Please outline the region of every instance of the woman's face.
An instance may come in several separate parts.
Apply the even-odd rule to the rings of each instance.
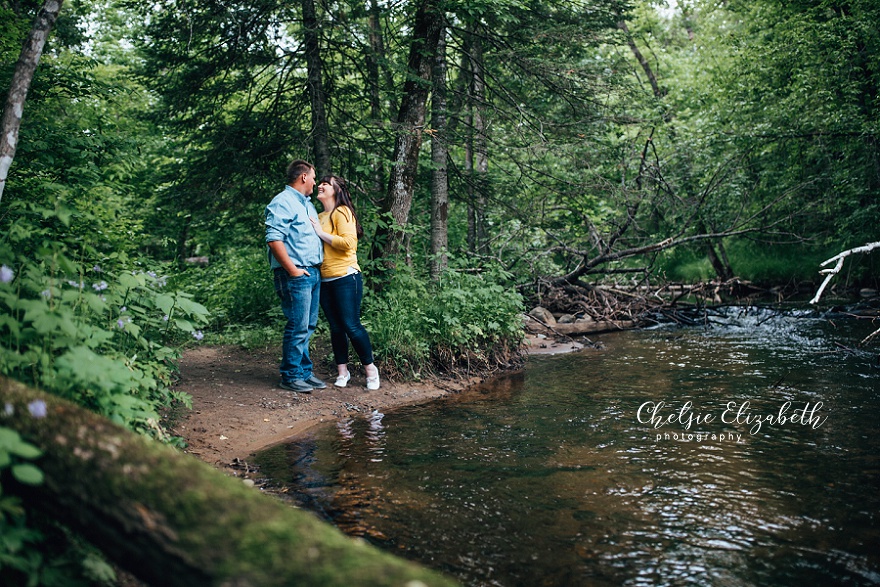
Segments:
[[[331,183],[323,182],[318,185],[318,199],[323,206],[325,211],[330,211],[335,208],[335,190]]]

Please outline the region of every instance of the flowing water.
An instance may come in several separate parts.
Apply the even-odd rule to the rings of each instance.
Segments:
[[[601,337],[604,347],[567,355],[530,357],[525,371],[432,404],[405,408],[386,414],[355,414],[312,436],[262,452],[257,460],[265,474],[345,531],[455,576],[466,585],[540,586],[613,585],[880,585],[880,370],[877,351],[852,350],[876,326],[867,321],[832,321],[755,309],[731,309],[705,326],[627,332]]]

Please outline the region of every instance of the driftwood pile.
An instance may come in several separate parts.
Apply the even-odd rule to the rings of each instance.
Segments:
[[[551,336],[569,337],[644,326],[661,323],[695,324],[694,311],[709,306],[732,302],[739,303],[758,297],[775,301],[784,301],[784,293],[780,290],[766,290],[738,278],[727,281],[712,281],[695,284],[676,284],[624,286],[611,285],[565,284],[558,287],[539,283],[527,298],[532,309],[525,317],[526,331]]]

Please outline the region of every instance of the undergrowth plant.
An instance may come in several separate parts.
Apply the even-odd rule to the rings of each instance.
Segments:
[[[375,352],[385,370],[416,378],[428,371],[452,374],[492,370],[518,362],[523,338],[523,299],[509,283],[509,277],[496,268],[474,273],[450,268],[437,283],[417,276],[410,270],[401,269],[394,272],[378,293],[369,291],[365,294],[362,320],[370,333]]]
[[[59,230],[34,221],[33,214],[21,214],[12,223],[0,250],[0,374],[69,399],[124,426],[167,439],[159,424],[158,410],[176,400],[189,404],[188,397],[170,388],[183,341],[202,338],[201,327],[208,322],[208,310],[183,291],[167,291],[165,276],[120,254],[100,255],[94,248],[51,236]],[[65,226],[71,221],[68,213],[44,209],[30,209],[45,220]]]
[[[3,490],[3,479],[6,472],[18,482],[28,485],[40,485],[43,481],[43,474],[36,466],[29,462],[42,454],[38,448],[22,439],[18,432],[0,425],[0,569],[9,569],[23,577],[27,577],[28,583],[36,583],[42,564],[38,550],[33,548],[42,538],[42,534],[27,525],[25,511],[20,498],[13,495],[6,495]],[[12,405],[6,404],[0,407],[0,418],[11,415]],[[36,405],[29,406],[33,416],[37,417],[45,406]]]
[[[252,247],[226,250],[221,256],[212,259],[210,265],[203,267],[189,267],[171,277],[171,283],[194,293],[198,301],[212,310],[212,330],[221,330],[231,325],[267,325],[280,318],[282,314],[275,291],[265,245],[256,244]]]
[[[139,262],[120,250],[101,251],[99,243],[90,243],[77,225],[89,224],[100,235],[101,221],[57,202],[53,209],[30,203],[13,203],[6,215],[0,247],[0,374],[66,398],[131,429],[168,442],[176,441],[160,425],[159,411],[177,400],[191,406],[189,396],[172,389],[173,377],[184,342],[202,339],[201,328],[208,322],[208,310],[183,291],[170,291],[160,265]],[[14,584],[50,586],[110,584],[115,574],[94,548],[53,521],[34,517],[16,497],[5,495],[0,484],[0,581],[13,580]],[[0,483],[11,477],[21,484],[41,484],[42,472],[27,460],[40,456],[38,450],[13,430],[2,426],[2,418],[13,406],[0,404]],[[28,406],[33,417],[45,416],[45,404]]]

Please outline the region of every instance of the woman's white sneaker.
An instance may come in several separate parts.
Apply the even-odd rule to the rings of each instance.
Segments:
[[[366,377],[366,388],[369,390],[378,390],[380,387],[380,379],[378,373],[373,377]]]
[[[343,388],[346,387],[351,377],[350,373],[346,373],[345,375],[339,375],[336,380],[334,384],[335,387]]]

